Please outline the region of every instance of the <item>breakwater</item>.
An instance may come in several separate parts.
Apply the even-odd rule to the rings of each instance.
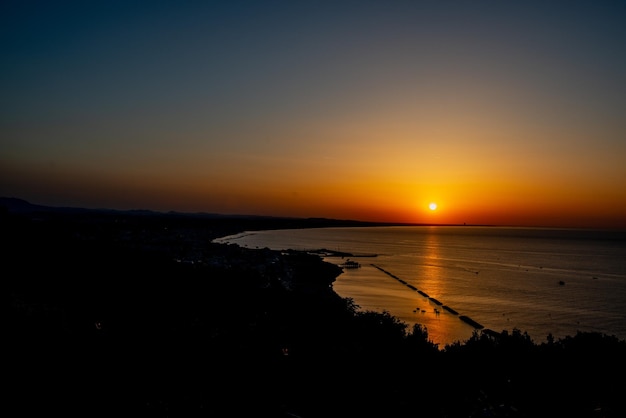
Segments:
[[[453,315],[458,316],[460,320],[473,327],[480,330],[491,331],[486,329],[483,325],[469,317],[465,315],[461,315],[454,309],[444,304],[440,301],[421,290],[392,273],[379,266],[375,264],[371,264],[371,265],[387,275],[392,278],[396,280],[405,286],[409,289],[416,292],[438,306],[440,306],[447,311]],[[435,312],[438,314],[440,311],[435,308]]]

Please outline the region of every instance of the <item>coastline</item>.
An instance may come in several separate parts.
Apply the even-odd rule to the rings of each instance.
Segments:
[[[358,313],[331,288],[342,269],[309,252],[243,248],[236,245],[211,244],[213,238],[250,229],[250,223],[233,220],[210,221],[178,217],[100,215],[59,215],[16,216],[4,213],[0,219],[11,245],[7,253],[8,271],[20,271],[6,279],[10,310],[7,331],[10,388],[6,398],[25,416],[51,411],[75,416],[115,414],[120,410],[150,416],[248,414],[282,417],[362,416],[372,414],[399,418],[414,413],[417,403],[421,414],[436,418],[477,415],[488,409],[496,416],[579,415],[591,416],[597,408],[619,415],[625,412],[621,396],[626,384],[610,377],[625,372],[626,344],[603,335],[585,334],[537,347],[522,334],[491,336],[485,334],[467,344],[457,344],[444,351],[428,342],[421,330],[407,335],[405,327],[390,315],[369,312]],[[407,381],[406,375],[419,377]]]
[[[624,278],[620,254],[624,253],[625,237],[618,233],[545,229],[501,228],[472,229],[456,228],[407,227],[377,228],[338,228],[271,231],[260,232],[231,242],[249,248],[296,248],[311,251],[316,248],[340,249],[344,252],[383,252],[372,259],[326,256],[325,260],[341,266],[347,258],[359,262],[361,268],[346,270],[333,285],[340,296],[355,298],[355,302],[365,309],[371,309],[381,312],[384,308],[408,324],[419,323],[428,327],[430,336],[442,346],[457,340],[464,341],[471,337],[472,325],[459,324],[459,318],[437,307],[429,297],[433,296],[462,314],[495,331],[519,329],[527,332],[540,343],[550,336],[560,338],[574,335],[579,331],[615,333],[620,339],[626,336],[623,324],[615,321],[623,311]],[[423,246],[434,233],[440,244],[435,260],[429,258],[433,252]],[[460,258],[454,254],[456,246],[446,247],[453,242],[468,246]],[[425,299],[416,296],[407,284],[430,294]],[[371,264],[377,264],[393,274],[389,277],[374,270]],[[560,257],[554,248],[562,248],[570,256]],[[405,247],[397,245],[398,240],[411,245]],[[404,255],[396,258],[396,251]],[[612,293],[600,299],[607,291]]]

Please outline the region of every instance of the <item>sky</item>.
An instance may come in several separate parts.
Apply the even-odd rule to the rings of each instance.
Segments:
[[[62,1],[6,0],[0,3],[0,196],[21,198],[38,205],[346,219],[389,222],[626,228],[626,1],[321,1],[317,0],[265,1]]]

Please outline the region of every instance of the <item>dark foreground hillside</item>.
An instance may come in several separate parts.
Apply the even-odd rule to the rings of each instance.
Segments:
[[[220,218],[210,219],[173,215],[102,213],[13,213],[6,210],[0,215],[3,234],[4,362],[4,416],[81,416],[228,417],[251,416],[276,417],[505,417],[625,417],[626,343],[606,335],[583,334],[536,345],[522,331],[510,330],[499,337],[479,334],[466,343],[439,348],[428,341],[427,329],[410,329],[387,313],[359,312],[351,302],[333,293],[332,283],[342,270],[314,255],[291,251],[249,250],[230,245],[211,244],[210,239],[249,229],[268,229],[274,226],[255,220]]]

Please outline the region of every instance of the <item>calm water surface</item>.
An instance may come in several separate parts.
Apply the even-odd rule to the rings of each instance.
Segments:
[[[410,325],[418,323],[426,327],[431,340],[441,346],[470,338],[475,328],[458,318],[462,315],[469,317],[486,328],[497,331],[517,329],[528,333],[536,343],[544,342],[549,334],[559,338],[581,331],[600,332],[626,340],[626,231],[606,231],[571,229],[429,226],[406,227],[360,227],[281,230],[248,232],[216,240],[253,248],[316,250],[323,248],[355,254],[349,258],[360,263],[362,268],[344,270],[332,287],[340,296],[352,298],[362,310],[386,311]],[[346,260],[339,257],[326,257],[326,261],[340,264]],[[442,305],[452,308],[457,314],[442,309]]]

